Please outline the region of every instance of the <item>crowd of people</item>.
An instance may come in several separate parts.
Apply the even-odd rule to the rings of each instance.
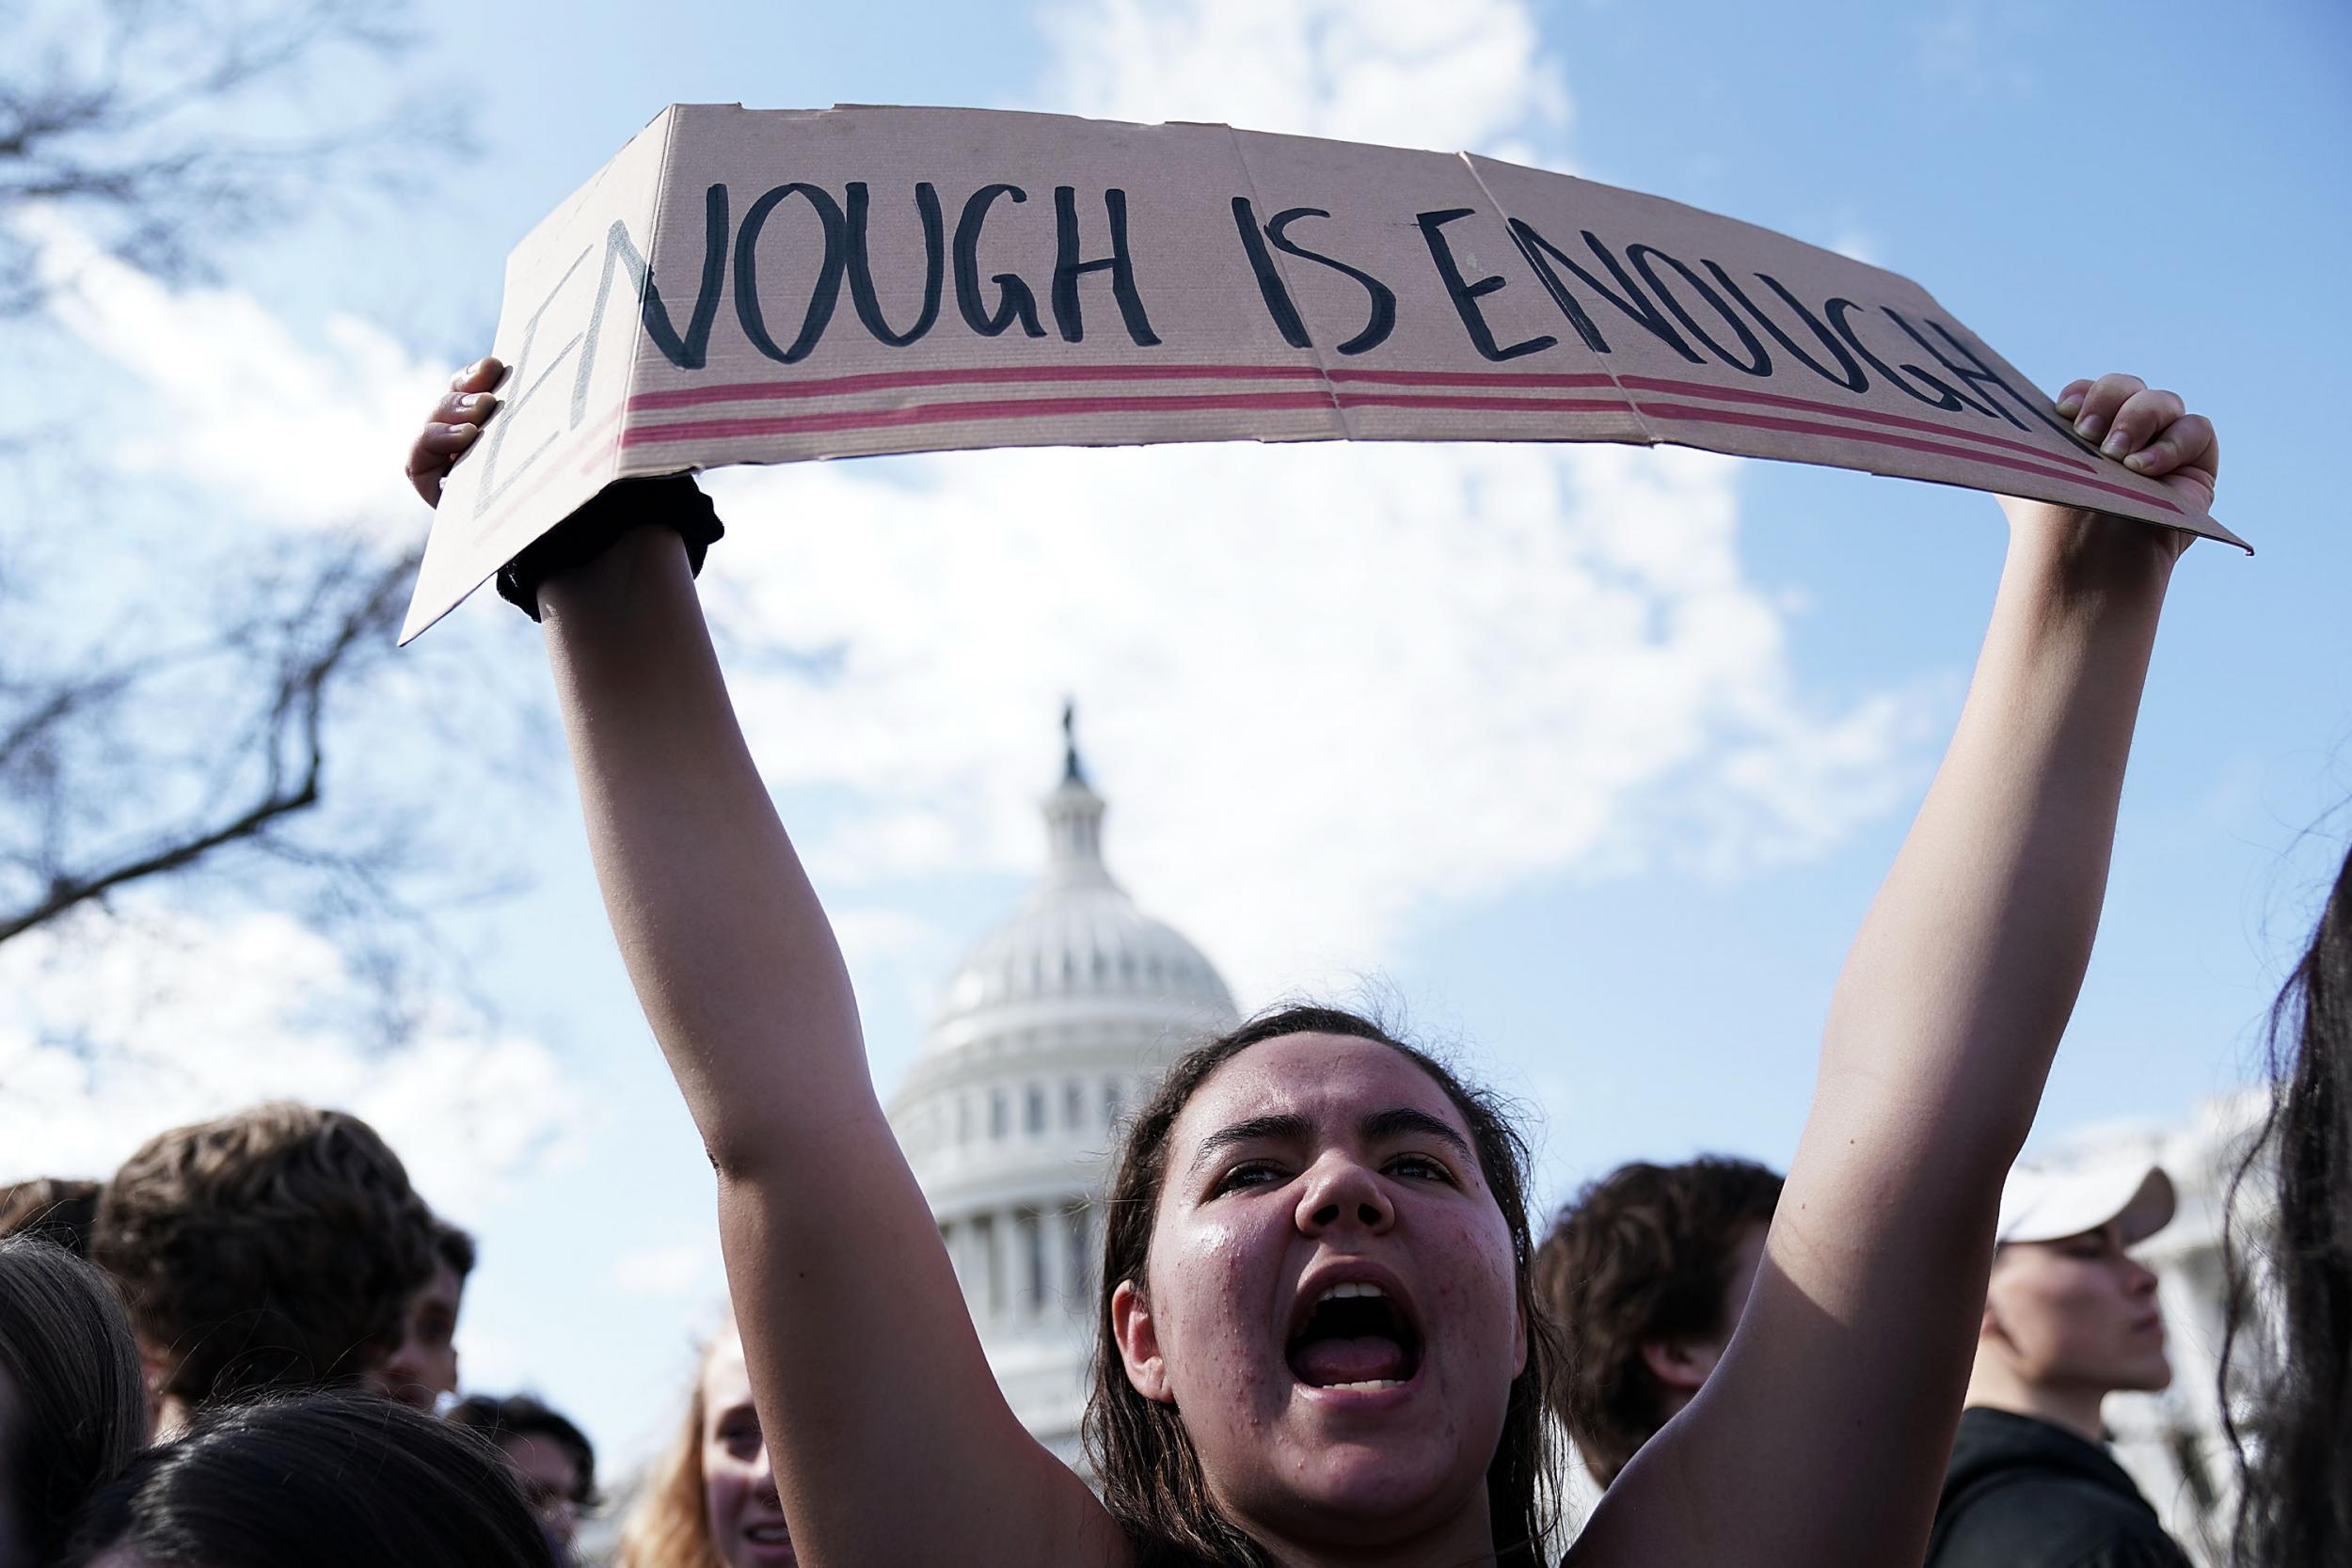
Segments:
[[[876,1102],[838,947],[734,722],[691,580],[721,527],[691,478],[620,483],[509,564],[500,590],[545,624],[597,866],[624,958],[716,1168],[732,1305],[619,1528],[620,1568],[738,1568],[784,1562],[1120,1565],[1692,1563],[2173,1568],[2186,1560],[2104,1445],[2103,1401],[2169,1380],[2154,1278],[2131,1251],[2172,1216],[2165,1172],[2086,1173],[2015,1164],[2089,958],[2130,735],[2166,582],[2186,537],[2040,503],[2008,501],[2012,548],[1960,730],[1832,998],[1812,1116],[1786,1173],[1731,1159],[1627,1165],[1586,1186],[1543,1231],[1531,1213],[1527,1148],[1502,1101],[1374,1020],[1325,1006],[1278,1009],[1182,1053],[1126,1124],[1105,1193],[1084,1476],[1026,1436],[997,1390],[934,1226]],[[155,1136],[104,1180],[37,1180],[0,1193],[0,1565],[564,1564],[597,1493],[595,1451],[576,1425],[532,1395],[460,1392],[455,1336],[476,1245],[420,1200],[396,1153],[343,1112],[275,1102]],[[2352,1560],[2352,862],[2274,1018],[2273,1106],[2239,1182],[2275,1198],[2266,1255],[2241,1259],[2237,1302],[2274,1301],[2277,1346],[2241,1387],[2239,1568]],[[2089,436],[2205,510],[2218,460],[2211,427],[2172,396],[2114,375],[2069,387],[2058,405]],[[410,456],[426,500],[497,408],[501,365],[462,371]],[[1565,1446],[1602,1492],[1580,1522],[1563,1517]]]

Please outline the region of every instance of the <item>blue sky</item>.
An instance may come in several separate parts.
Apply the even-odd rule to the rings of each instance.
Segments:
[[[878,461],[722,476],[732,533],[706,578],[756,748],[849,939],[880,1083],[894,1085],[920,1036],[924,990],[1019,894],[1041,851],[1030,801],[1055,778],[1058,695],[1079,694],[1116,871],[1203,944],[1250,1003],[1373,980],[1540,1116],[1546,1202],[1620,1159],[1725,1148],[1783,1161],[1796,1135],[1835,971],[1954,717],[2001,557],[2001,522],[1984,497],[1828,470],[1627,451],[1229,449]],[[201,396],[155,344],[207,344],[206,372],[315,381],[320,411],[286,411],[262,477],[266,527],[304,528],[326,493],[394,536],[425,524],[398,488],[399,410],[490,339],[505,248],[668,102],[961,103],[1201,119],[1512,155],[1756,221],[1907,274],[2045,384],[2117,368],[2183,389],[2224,432],[2219,515],[2261,553],[2197,546],[2177,577],[2134,762],[2101,949],[2044,1106],[2042,1135],[2114,1119],[2170,1121],[2245,1077],[2256,1021],[2344,840],[2322,821],[2352,787],[2352,658],[2335,386],[2352,325],[2344,301],[2352,22],[2328,4],[1808,6],[1102,0],[1063,7],[433,4],[412,10],[420,46],[378,83],[432,82],[465,100],[479,155],[416,150],[435,197],[325,218],[227,257],[219,289],[175,297],[54,245],[85,297],[58,352],[72,373],[151,411],[127,465],[180,494],[224,496],[233,482],[197,450]],[[96,1162],[152,1129],[124,1108],[199,1115],[268,1091],[345,1098],[401,1131],[425,1190],[481,1232],[484,1259],[460,1338],[473,1380],[537,1386],[624,1456],[659,1435],[718,1295],[707,1173],[605,935],[566,781],[553,769],[469,798],[531,873],[529,892],[451,923],[501,1010],[485,1019],[453,1001],[445,1041],[390,1064],[288,1029],[234,953],[300,953],[307,985],[337,987],[334,956],[288,924],[186,935],[210,959],[172,1027],[278,1044],[149,1093],[95,1078],[16,1093],[17,1160]],[[1236,470],[1263,484],[1311,483],[1359,513],[1284,530],[1241,571],[1214,497]],[[545,722],[533,632],[490,602],[434,633],[512,677],[518,726]],[[374,736],[370,767],[428,794],[465,775],[447,735]],[[75,1004],[55,996],[0,1022],[35,1039]],[[1144,578],[1231,607],[1177,614],[1154,604]],[[1645,727],[1610,700],[1634,681],[1663,695]],[[1597,586],[1625,626],[1573,624]],[[1015,499],[1045,489],[1061,510],[1026,518]],[[1312,589],[1343,603],[1312,613],[1282,607]]]

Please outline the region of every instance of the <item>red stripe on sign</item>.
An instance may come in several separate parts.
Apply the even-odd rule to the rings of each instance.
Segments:
[[[1623,399],[1583,399],[1490,395],[1481,396],[1405,393],[1335,392],[1333,400],[1343,407],[1374,406],[1485,410],[1589,412],[1634,412],[1633,404]]]
[[[1677,404],[1645,403],[1639,405],[1642,413],[1659,418],[1697,422],[1726,423],[1809,435],[1826,435],[1940,454],[2029,472],[2121,496],[2179,514],[2183,510],[2172,502],[2095,478],[2089,478],[2042,465],[1874,430],[1845,428],[1818,422],[1725,410],[1702,409]]]
[[[1426,371],[1386,371],[1342,367],[1327,372],[1329,380],[1406,386],[1503,387],[1532,388],[1577,389],[1599,387],[1615,388],[1615,379],[1604,373],[1574,374]]]
[[[793,381],[726,383],[644,392],[629,398],[630,409],[658,410],[718,403],[782,401],[913,388],[994,384],[1078,383],[1130,380],[1321,380],[1322,370],[1312,365],[1271,365],[1156,364],[945,368],[870,372]]]
[[[1864,409],[1843,407],[1817,401],[1740,388],[1719,388],[1681,381],[1629,374],[1622,379],[1625,386],[1632,388],[1661,391],[1718,401],[1752,403],[1802,409],[1841,419],[1867,421],[2001,448],[2094,473],[2096,466],[2070,454],[2063,454],[2005,437],[1952,428],[1923,420]]]
[[[1289,409],[1331,407],[1331,399],[1322,392],[1262,392],[985,400],[928,404],[885,410],[850,410],[799,415],[689,420],[631,428],[622,436],[623,447],[704,438],[727,439],[773,435],[837,432],[972,420],[978,420],[1083,415],[1217,409]]]

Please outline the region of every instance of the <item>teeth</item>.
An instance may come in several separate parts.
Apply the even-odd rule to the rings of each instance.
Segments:
[[[1378,1286],[1366,1282],[1346,1282],[1330,1287],[1317,1298],[1316,1305],[1320,1305],[1323,1301],[1361,1297],[1383,1297],[1385,1293]]]
[[[1331,1389],[1354,1391],[1378,1391],[1395,1388],[1403,1386],[1403,1380],[1380,1379],[1326,1386]]]

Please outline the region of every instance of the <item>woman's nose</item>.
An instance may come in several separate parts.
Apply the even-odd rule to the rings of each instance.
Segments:
[[[1393,1220],[1393,1211],[1385,1189],[1374,1173],[1351,1158],[1333,1156],[1322,1164],[1301,1197],[1297,1219],[1301,1232],[1311,1235],[1351,1226],[1374,1231],[1385,1230]]]

